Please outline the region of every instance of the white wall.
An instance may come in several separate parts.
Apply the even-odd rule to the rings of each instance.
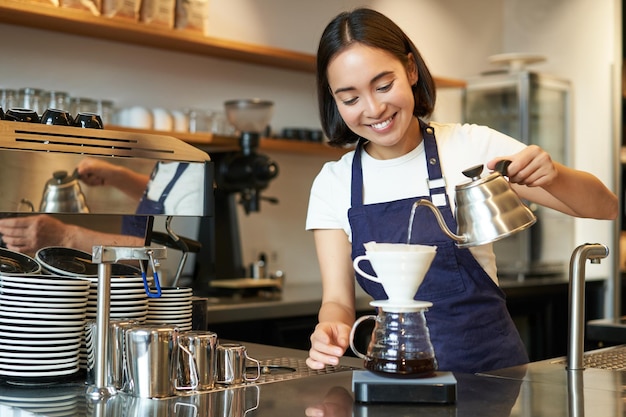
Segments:
[[[472,0],[397,0],[391,1],[315,0],[211,0],[211,36],[265,44],[314,54],[322,28],[340,10],[369,4],[393,18],[411,35],[435,75],[458,78],[468,77],[490,68],[486,57],[498,53],[520,51],[546,54],[549,60],[542,69],[574,80],[576,92],[576,167],[591,170],[609,184],[612,178],[606,161],[610,159],[610,90],[606,81],[612,60],[610,54],[598,50],[612,40],[613,20],[609,18],[614,0]],[[272,126],[277,130],[286,126],[318,127],[313,75],[230,62],[180,53],[157,50],[0,24],[0,39],[4,39],[0,69],[0,87],[35,87],[64,90],[76,95],[113,99],[120,106],[139,104],[152,107],[220,109],[224,100],[243,97],[259,97],[274,100],[276,105]],[[245,261],[251,262],[261,250],[277,253],[280,265],[287,273],[289,282],[312,282],[320,279],[312,239],[303,229],[309,187],[325,158],[273,153],[283,172],[264,194],[280,198],[279,206],[262,205],[262,212],[240,217]],[[438,117],[452,121],[458,114],[458,92],[442,93],[442,107],[436,110]],[[580,240],[605,241],[607,233],[593,221],[590,228],[580,227]]]

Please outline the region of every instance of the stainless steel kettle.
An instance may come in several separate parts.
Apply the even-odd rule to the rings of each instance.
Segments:
[[[438,208],[430,200],[421,199],[414,204],[414,209],[418,206],[423,205],[431,208],[436,217],[440,227],[446,235],[455,240],[458,247],[467,247],[476,246],[496,241],[532,226],[536,221],[536,217],[530,209],[524,204],[505,178],[510,160],[501,160],[496,166],[495,171],[482,178],[480,176],[483,170],[483,164],[469,168],[462,172],[470,181],[456,186],[455,191],[457,234],[451,232],[445,222]]]
[[[69,176],[67,171],[55,171],[52,178],[48,180],[45,186],[39,211],[49,213],[89,213],[89,209],[86,202],[86,199],[80,187],[76,170]]]

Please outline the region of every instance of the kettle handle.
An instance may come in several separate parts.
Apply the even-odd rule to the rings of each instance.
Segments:
[[[508,167],[511,163],[513,161],[504,159],[499,161],[498,161],[495,166],[495,171],[499,172],[502,176],[507,176]]]
[[[480,164],[469,168],[462,171],[463,175],[473,180],[479,179],[480,175],[483,171],[484,165]],[[507,176],[507,172],[508,168],[512,161],[510,160],[502,159],[495,164],[494,171],[499,173],[503,176]]]

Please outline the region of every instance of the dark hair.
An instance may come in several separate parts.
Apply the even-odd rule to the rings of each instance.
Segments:
[[[436,92],[434,82],[428,69],[417,48],[404,32],[392,21],[384,15],[371,9],[361,8],[348,12],[344,12],[335,17],[326,27],[321,37],[317,54],[317,82],[318,104],[322,128],[329,140],[329,144],[337,147],[356,142],[360,138],[350,130],[341,117],[338,110],[328,82],[327,68],[330,61],[339,53],[352,44],[357,43],[384,50],[392,54],[408,68],[408,54],[411,53],[414,58],[418,74],[418,83],[412,87],[415,104],[413,114],[417,117],[426,117],[431,115],[435,106]]]

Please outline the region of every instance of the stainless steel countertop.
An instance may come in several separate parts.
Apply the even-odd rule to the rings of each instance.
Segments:
[[[166,400],[140,400],[120,393],[109,400],[95,403],[84,396],[84,383],[74,382],[49,388],[37,387],[19,387],[0,385],[0,414],[4,417],[22,417],[36,415],[85,417],[154,416],[195,416],[199,417],[228,416],[286,416],[319,415],[339,417],[371,416],[412,416],[497,417],[512,416],[527,417],[583,416],[590,417],[612,417],[625,416],[623,379],[626,375],[623,371],[592,369],[581,371],[567,371],[562,363],[553,360],[533,363],[529,365],[478,375],[455,374],[457,382],[457,403],[448,405],[411,404],[355,404],[351,390],[352,370],[309,376],[297,379],[244,386],[201,393],[183,395]],[[247,343],[249,354],[261,361],[278,357],[304,359],[307,352]],[[345,357],[341,363],[348,367],[360,367],[360,360]],[[58,411],[58,406],[67,403],[67,414]],[[37,414],[30,414],[23,410],[42,410]],[[314,414],[312,410],[326,410],[325,414]]]

